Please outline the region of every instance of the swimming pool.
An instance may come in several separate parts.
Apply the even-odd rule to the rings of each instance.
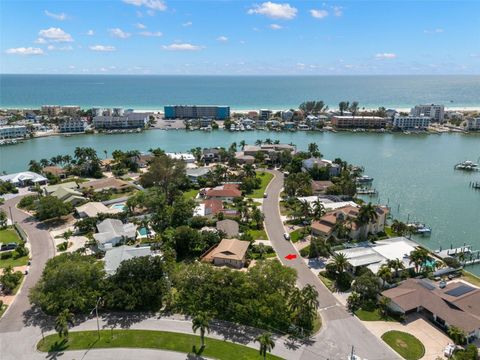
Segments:
[[[115,209],[126,210],[127,208],[125,203],[119,203],[115,204],[110,207],[111,209]]]
[[[138,233],[142,236],[147,236],[149,232],[147,228],[145,227],[140,228],[138,229]]]

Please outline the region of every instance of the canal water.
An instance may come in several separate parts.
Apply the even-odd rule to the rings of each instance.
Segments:
[[[229,132],[220,130],[209,133],[183,130],[173,131],[151,130],[138,134],[102,135],[83,135],[68,137],[52,137],[30,140],[20,144],[0,148],[0,171],[9,173],[25,170],[30,159],[50,158],[58,154],[72,154],[76,146],[94,147],[102,158],[106,149],[110,155],[114,149],[147,151],[158,147],[170,152],[186,151],[195,147],[226,146],[244,140],[251,145],[255,140],[269,138],[296,144],[299,149],[306,149],[309,143],[316,142],[326,158],[340,157],[351,163],[364,166],[366,174],[375,178],[373,185],[380,194],[372,200],[390,205],[394,216],[402,220],[421,221],[433,229],[430,237],[416,237],[418,241],[431,249],[470,244],[476,249],[480,249],[480,191],[469,188],[470,181],[480,181],[480,173],[466,173],[452,169],[456,163],[468,159],[477,162],[480,156],[480,136],[455,134],[428,135],[380,134],[369,133],[267,132],[256,131],[246,132]],[[480,275],[480,266],[469,268]]]

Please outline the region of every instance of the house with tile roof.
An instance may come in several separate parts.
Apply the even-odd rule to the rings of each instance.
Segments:
[[[236,239],[223,239],[219,244],[202,257],[202,261],[211,262],[217,266],[228,266],[239,269],[243,268],[245,266],[246,258],[247,251],[250,244],[248,241],[243,241]]]

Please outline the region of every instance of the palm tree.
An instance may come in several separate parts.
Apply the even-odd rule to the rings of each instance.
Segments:
[[[40,160],[40,165],[43,167],[49,166],[50,164],[49,160],[44,158]]]
[[[312,157],[321,157],[322,154],[320,153],[318,145],[315,143],[309,143],[308,146],[308,151]]]
[[[343,116],[344,112],[345,111],[347,110],[349,106],[349,102],[343,101],[342,100],[339,104],[339,109],[342,116]]]
[[[261,139],[257,139],[255,142],[256,147],[257,146],[261,146],[263,142]]]
[[[349,110],[352,114],[354,118],[357,113],[359,108],[359,103],[356,101],[355,101],[349,106]]]
[[[64,337],[64,338],[68,339],[69,331],[69,325],[73,325],[73,314],[67,309],[65,309],[58,315],[55,321],[55,329],[57,332],[60,338]]]
[[[414,263],[415,267],[415,272],[417,273],[422,269],[423,265],[428,258],[428,253],[425,249],[419,248],[416,249],[410,252],[409,256],[410,260],[410,264]]]
[[[271,352],[272,350],[275,346],[275,342],[273,341],[271,333],[267,332],[265,332],[257,337],[254,342],[259,342],[260,346],[259,351],[261,356],[263,356],[264,360],[266,359],[267,353],[267,352]]]
[[[266,138],[268,139],[265,139],[265,144],[271,145],[273,142],[270,138]]]
[[[449,336],[454,342],[455,344],[460,345],[465,344],[466,340],[466,336],[464,331],[461,329],[455,326],[450,326],[447,332]]]
[[[302,293],[303,303],[307,305],[307,306],[312,312],[317,310],[319,306],[318,296],[318,292],[317,291],[312,285],[308,284],[302,289]]]
[[[256,175],[255,170],[253,166],[254,165],[249,164],[245,164],[243,167],[243,171],[244,171],[246,177],[255,177]]]
[[[306,219],[311,216],[312,210],[312,209],[309,202],[306,200],[301,200],[299,203],[299,209],[304,219]]]
[[[382,284],[382,288],[383,288],[385,287],[385,283],[392,278],[392,275],[390,267],[387,265],[382,265],[379,269],[377,273],[377,276],[381,278],[383,282]]]
[[[211,318],[207,313],[203,312],[200,312],[194,316],[192,320],[192,329],[195,334],[198,329],[200,331],[201,343],[202,350],[205,346],[204,336],[206,331],[209,333],[210,331],[210,322]]]
[[[356,220],[357,224],[361,227],[362,227],[362,234],[366,229],[368,232],[368,226],[371,222],[376,220],[378,217],[378,215],[376,211],[376,207],[370,203],[366,204],[368,205],[362,205],[359,210]]]
[[[395,271],[395,278],[398,278],[399,272],[399,270],[401,270],[405,269],[405,267],[403,263],[404,262],[397,258],[396,259],[390,260],[387,262],[387,266],[388,266]]]
[[[378,306],[382,317],[386,317],[388,309],[388,305],[389,306],[391,301],[388,297],[382,296],[378,301]]]
[[[332,257],[333,263],[336,270],[340,275],[344,273],[348,266],[349,265],[348,260],[345,254],[343,253],[335,253]]]
[[[103,151],[105,155],[105,159],[107,159],[108,155],[108,152],[109,151],[105,150]]]
[[[239,144],[241,146],[242,150],[243,150],[246,144],[245,140],[241,140]]]
[[[324,206],[322,202],[318,199],[313,202],[313,219],[318,220],[323,216],[325,215],[326,211]]]

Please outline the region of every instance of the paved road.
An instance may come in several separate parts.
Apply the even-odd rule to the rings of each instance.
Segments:
[[[355,317],[350,314],[346,310],[307,266],[303,261],[291,242],[285,240],[283,236],[285,230],[280,216],[279,205],[279,198],[283,185],[283,174],[278,171],[270,171],[275,176],[267,188],[267,197],[263,202],[263,210],[265,217],[266,231],[274,248],[284,265],[294,268],[298,275],[297,282],[302,287],[309,283],[317,289],[323,325],[321,330],[314,338],[314,344],[298,350],[302,352],[301,359],[346,359],[353,345],[355,349],[355,353],[363,359],[378,360],[399,359],[399,356],[367,330],[363,324]],[[286,261],[285,256],[292,253],[297,255],[297,259]]]

